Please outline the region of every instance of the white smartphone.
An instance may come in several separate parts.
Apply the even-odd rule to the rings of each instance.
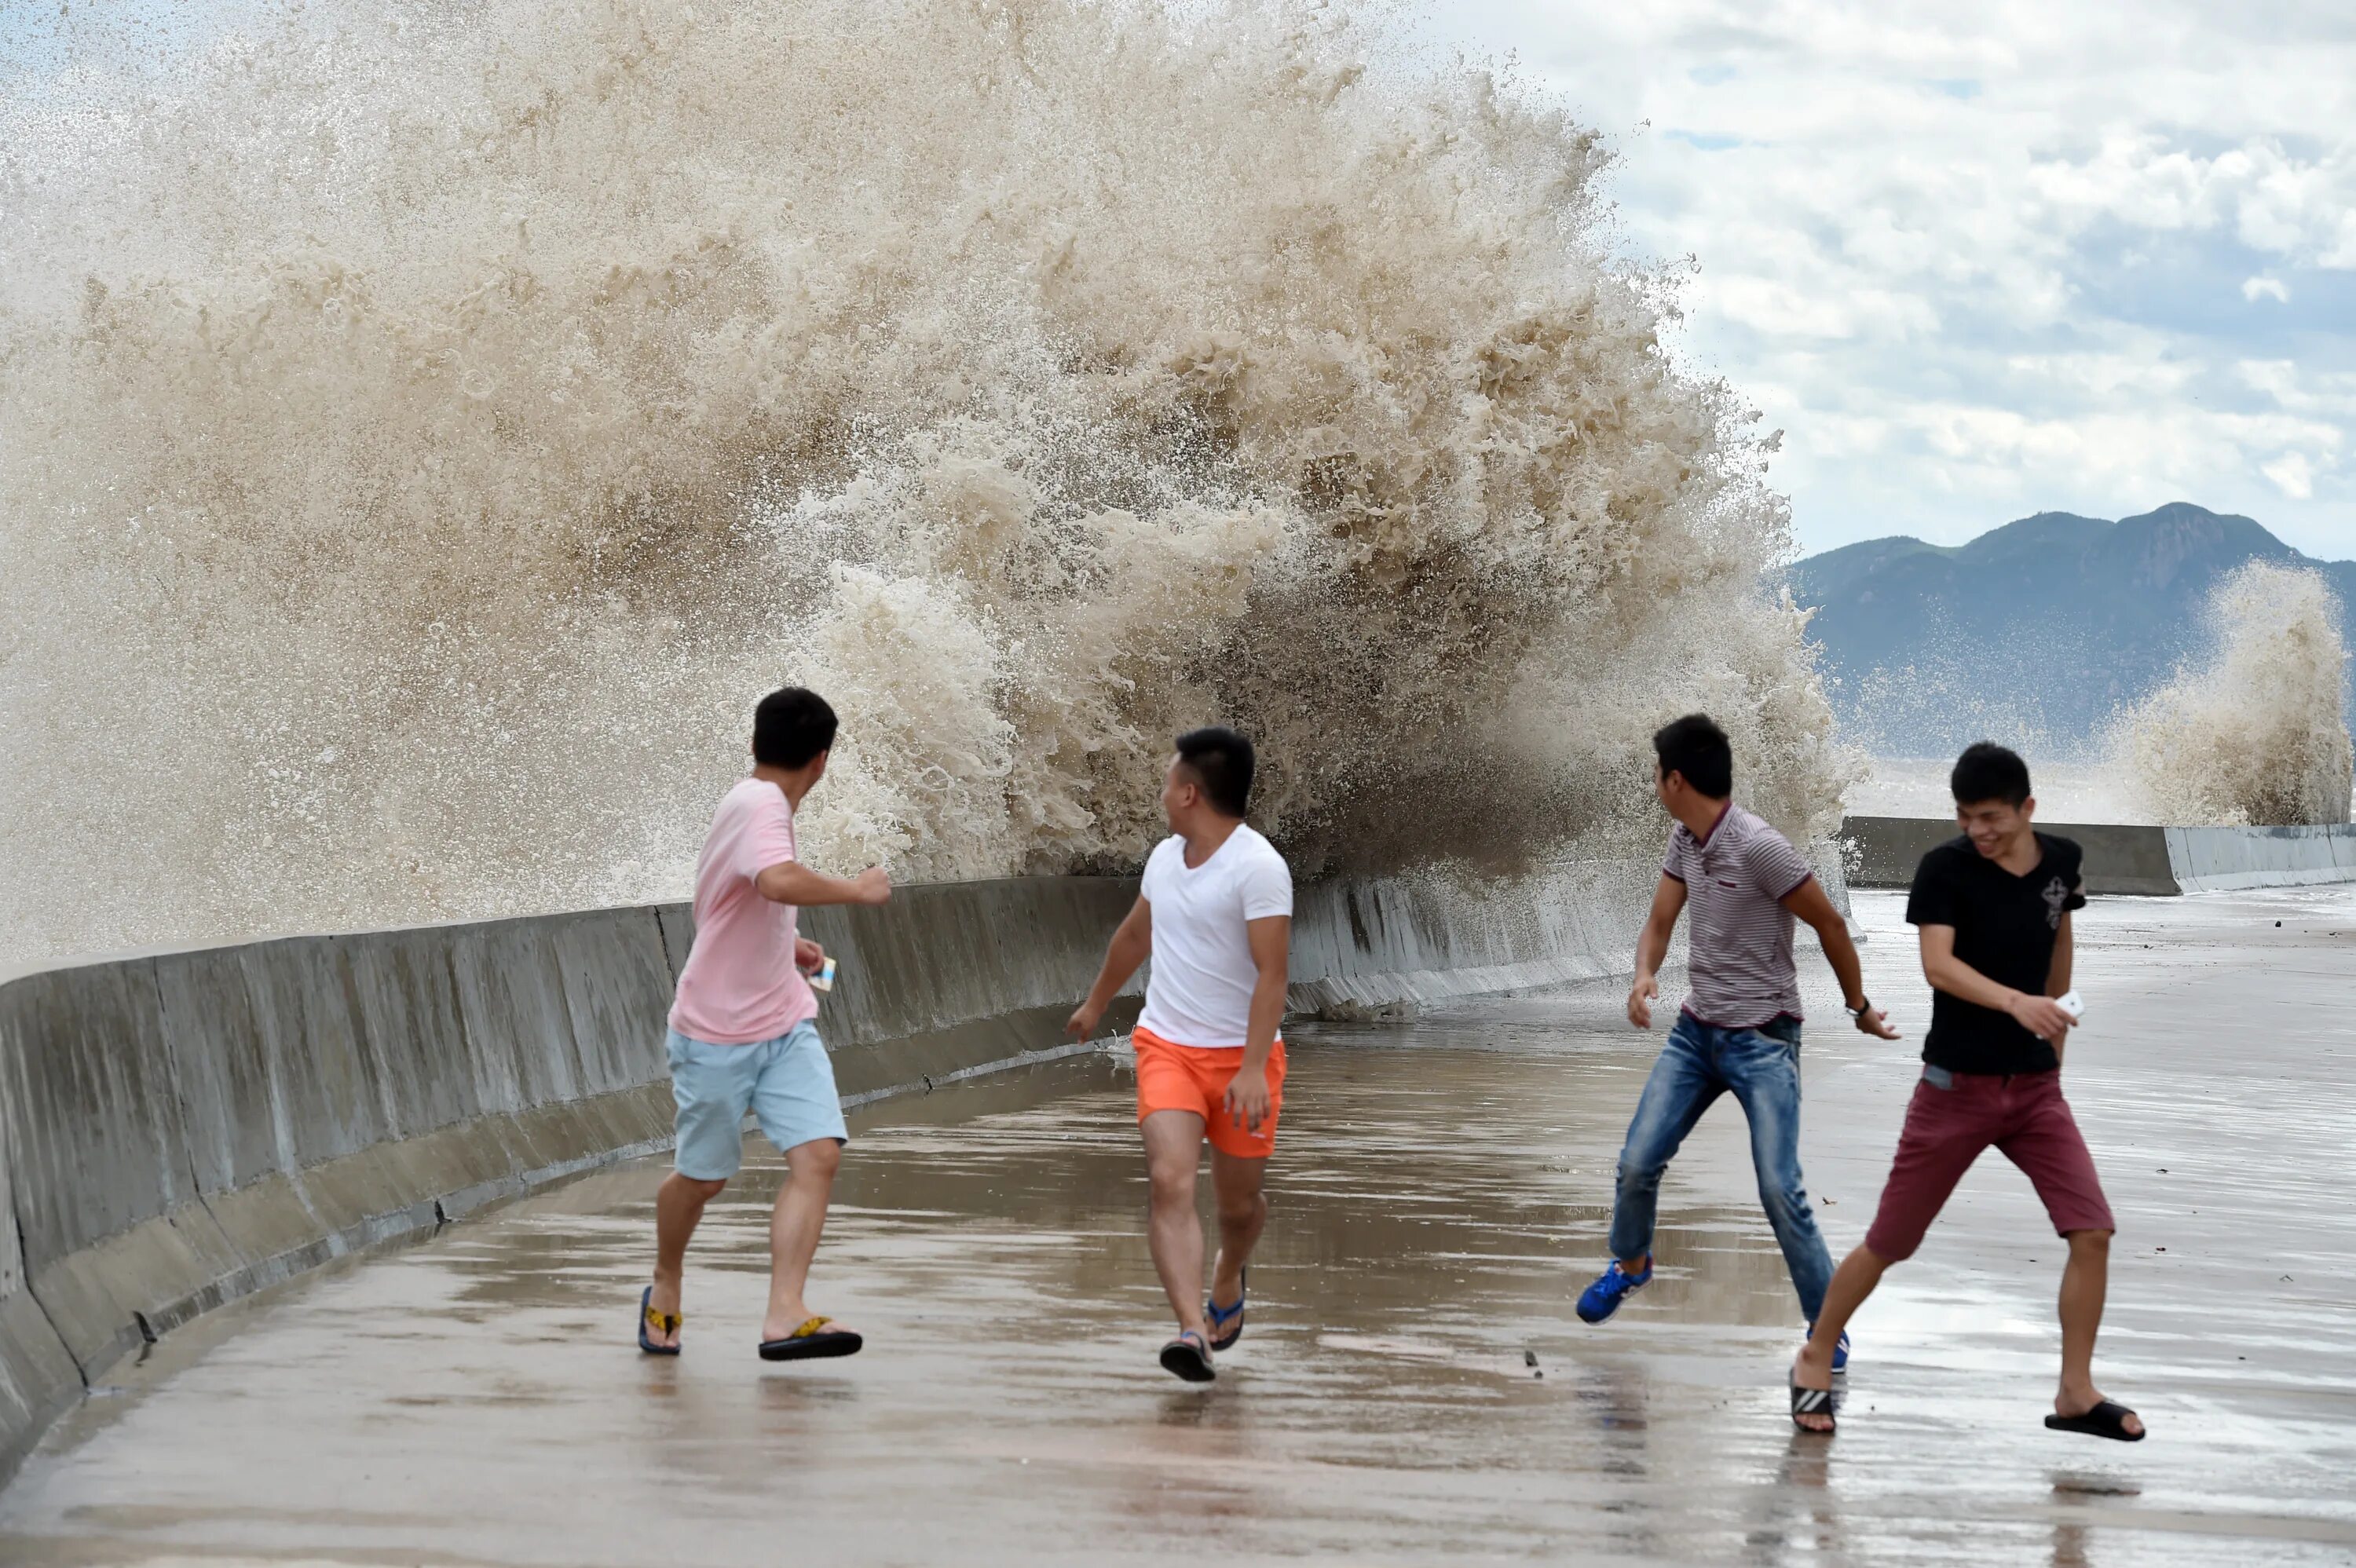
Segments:
[[[2074,1021],[2082,1019],[2084,1011],[2084,1003],[2075,988],[2054,999],[2055,1005]]]
[[[809,976],[809,983],[813,990],[823,993],[830,991],[835,981],[837,971],[836,961],[829,956],[823,962],[819,969]]]

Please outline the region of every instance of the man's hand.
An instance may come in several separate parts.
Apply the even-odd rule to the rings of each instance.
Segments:
[[[880,867],[868,869],[853,880],[857,895],[856,901],[869,905],[882,905],[888,901],[891,891],[890,880],[886,871]]]
[[[1652,1026],[1651,1002],[1658,996],[1659,989],[1655,976],[1648,974],[1640,974],[1633,985],[1627,999],[1626,1013],[1633,1025],[1640,1029],[1649,1029]]]
[[[1105,1010],[1104,1005],[1085,999],[1068,1019],[1065,1031],[1076,1040],[1084,1040],[1093,1036]]]
[[[1894,1040],[1903,1038],[1889,1022],[1886,1015],[1880,1009],[1869,1008],[1855,1016],[1856,1026],[1861,1031],[1883,1040]]]
[[[1255,1071],[1248,1068],[1238,1072],[1226,1087],[1223,1101],[1224,1108],[1237,1126],[1256,1136],[1270,1114],[1271,1096],[1265,1068]]]
[[[2060,1049],[2074,1020],[2050,997],[2017,993],[2008,1008],[2010,1016],[2031,1033]]]
[[[823,948],[815,942],[806,938],[796,937],[795,962],[798,968],[806,974],[814,974],[823,967],[826,957]]]

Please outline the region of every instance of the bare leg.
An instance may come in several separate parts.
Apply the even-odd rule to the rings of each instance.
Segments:
[[[724,1189],[726,1181],[692,1179],[675,1170],[666,1176],[657,1193],[658,1253],[648,1305],[656,1312],[675,1316],[680,1314],[683,1291],[683,1267],[686,1250],[708,1202]],[[651,1324],[645,1326],[648,1339],[659,1345],[674,1346],[680,1343],[680,1330],[659,1331]]]
[[[1213,1148],[1212,1167],[1220,1232],[1220,1247],[1214,1271],[1211,1298],[1223,1311],[1235,1306],[1242,1293],[1242,1270],[1248,1262],[1267,1220],[1268,1205],[1262,1189],[1267,1159],[1232,1156]]]
[[[2091,1377],[2091,1360],[2105,1302],[2110,1231],[2081,1230],[2068,1233],[2070,1253],[2061,1285],[2059,1313],[2062,1332],[2062,1361],[2060,1385],[2055,1403],[2056,1413],[2066,1417],[2083,1414],[2104,1399]],[[2128,1432],[2142,1433],[2140,1419],[2131,1416],[2122,1424]]]
[[[830,1136],[798,1145],[785,1152],[789,1172],[777,1195],[771,1222],[772,1276],[768,1305],[761,1333],[764,1340],[784,1339],[813,1315],[803,1297],[809,1271],[819,1241],[833,1183],[841,1160],[841,1145]]]
[[[1832,1361],[1837,1343],[1852,1316],[1874,1290],[1891,1264],[1861,1243],[1844,1258],[1829,1283],[1822,1309],[1810,1336],[1794,1363],[1794,1379],[1801,1388],[1828,1390],[1832,1387]],[[1797,1418],[1808,1431],[1831,1431],[1834,1418],[1822,1413],[1810,1413]]]
[[[1156,1269],[1182,1329],[1207,1335],[1203,1308],[1204,1237],[1195,1207],[1196,1179],[1205,1126],[1204,1117],[1190,1112],[1167,1110],[1151,1113],[1141,1123],[1150,1178],[1149,1243]]]

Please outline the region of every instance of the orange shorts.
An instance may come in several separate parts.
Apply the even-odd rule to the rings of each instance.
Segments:
[[[1241,1067],[1245,1048],[1193,1048],[1173,1043],[1140,1027],[1131,1033],[1138,1076],[1139,1120],[1160,1111],[1185,1111],[1204,1117],[1208,1140],[1214,1148],[1240,1158],[1268,1158],[1272,1153],[1286,1069],[1285,1049],[1280,1039],[1274,1044],[1268,1065],[1270,1109],[1256,1134],[1237,1124],[1223,1104],[1227,1087]]]

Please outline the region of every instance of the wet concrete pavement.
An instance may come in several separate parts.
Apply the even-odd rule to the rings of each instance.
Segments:
[[[1141,1179],[1125,1075],[1105,1058],[866,1115],[857,1128],[811,1299],[869,1333],[869,1352],[848,1361],[773,1368],[754,1359],[774,1161],[758,1158],[711,1214],[691,1259],[687,1355],[648,1361],[628,1348],[659,1165],[621,1168],[236,1305],[170,1336],[67,1421],[0,1500],[0,1562],[15,1564],[290,1561],[461,1564],[1029,1562],[1231,1559],[2121,1563],[2356,1563],[2356,1038],[2344,1000],[2356,974],[2356,891],[2103,901],[2083,918],[2080,986],[2092,1006],[2067,1080],[2122,1222],[2097,1377],[2155,1429],[2135,1447],[2047,1433],[2061,1253],[2025,1180],[1993,1154],[1969,1176],[1917,1261],[1897,1270],[1861,1317],[1842,1434],[1829,1444],[1791,1432],[1781,1387],[1799,1315],[1753,1192],[1738,1107],[1713,1109],[1664,1187],[1660,1279],[1604,1328],[1580,1325],[1569,1299],[1602,1259],[1614,1154],[1655,1043],[1617,1021],[1618,987],[1492,1003],[1408,1026],[1301,1026],[1249,1329],[1208,1391],[1176,1384],[1152,1360],[1167,1326],[1141,1233]],[[1837,1255],[1863,1233],[1912,1083],[1914,1042],[1883,1047],[1847,1029],[1814,957],[1808,1046],[1805,1165]],[[1928,1009],[1895,895],[1862,895],[1870,987],[1916,1040]]]

